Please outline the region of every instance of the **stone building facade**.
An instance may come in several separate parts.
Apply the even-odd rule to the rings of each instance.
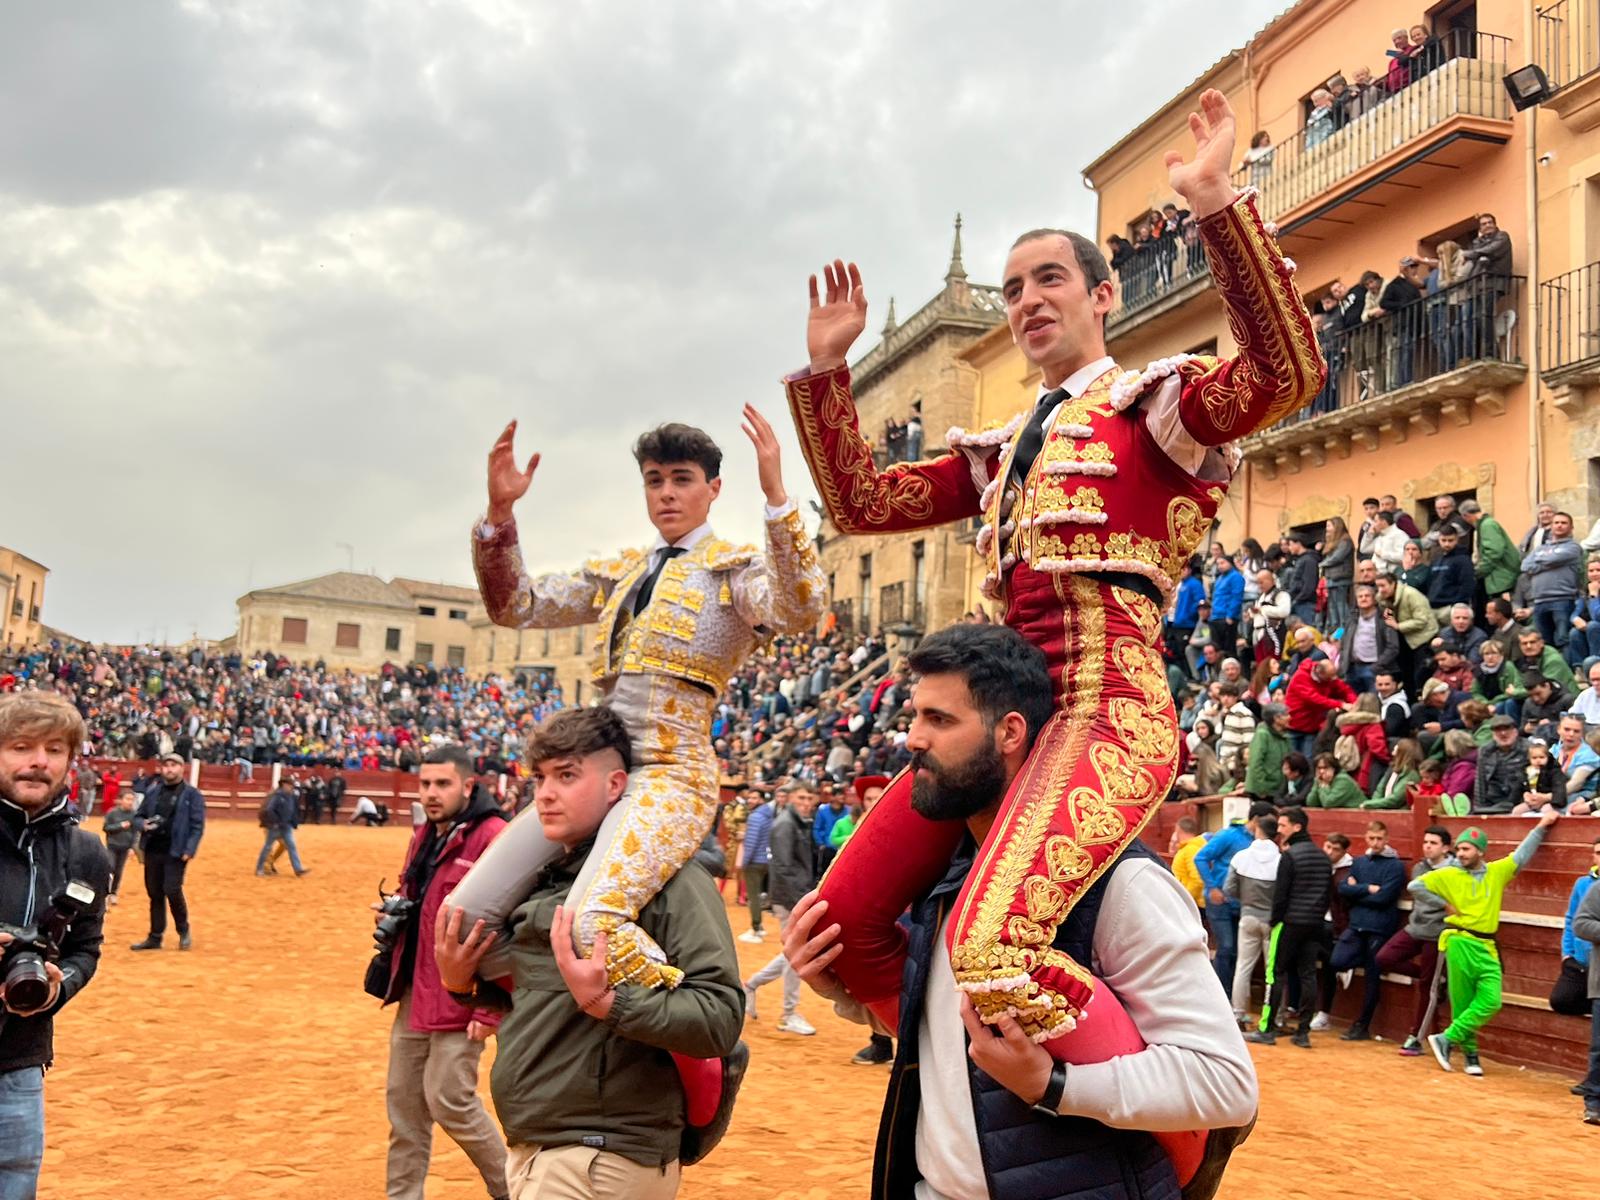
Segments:
[[[414,661],[416,605],[410,593],[373,575],[344,571],[272,588],[256,589],[239,598],[236,643],[242,654],[265,651],[283,656],[296,663],[322,661],[331,666],[367,671],[388,662],[403,663]]]
[[[0,608],[0,648],[15,649],[36,646],[43,640],[41,619],[48,568],[16,550],[0,547]]]
[[[852,382],[862,433],[873,446],[880,467],[916,452],[915,443],[887,436],[891,426],[907,426],[919,414],[922,431],[921,459],[948,452],[944,435],[953,426],[972,428],[977,406],[977,374],[958,359],[961,353],[977,338],[1005,320],[998,287],[970,284],[961,259],[961,221],[958,215],[952,254],[943,289],[905,322],[897,321],[892,298],[880,343],[852,366]],[[875,629],[908,625],[920,632],[950,624],[962,615],[972,528],[948,526],[909,533],[844,536],[825,518],[818,535],[819,555],[827,577],[829,603],[843,629]]]

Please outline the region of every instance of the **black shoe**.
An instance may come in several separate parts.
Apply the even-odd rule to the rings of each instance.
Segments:
[[[1348,1041],[1371,1040],[1371,1035],[1366,1025],[1357,1022],[1351,1024],[1341,1036],[1341,1040]]]
[[[1257,1030],[1243,1035],[1246,1043],[1271,1046],[1276,1044],[1276,1033],[1269,1031]]]
[[[1583,1083],[1571,1085],[1570,1094],[1581,1097],[1585,1096],[1585,1089]]]
[[[297,877],[303,877],[311,872],[311,868],[304,868],[295,872]]]
[[[134,951],[141,951],[158,950],[162,948],[162,938],[151,936],[140,942],[134,943],[129,948]]]
[[[179,948],[182,952],[192,949],[192,938],[190,933],[186,931],[180,935]]]
[[[854,1055],[850,1061],[854,1065],[885,1065],[893,1062],[894,1057],[892,1043],[884,1044],[875,1040]]]
[[[1584,1122],[1591,1125],[1600,1125],[1600,1102],[1591,1102],[1586,1105],[1583,1118]]]
[[[1309,1032],[1305,1030],[1301,1030],[1296,1032],[1291,1040],[1292,1044],[1297,1047],[1307,1049],[1312,1048],[1312,1043],[1310,1037]]]

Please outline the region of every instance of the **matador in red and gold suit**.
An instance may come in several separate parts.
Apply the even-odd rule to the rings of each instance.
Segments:
[[[878,470],[860,432],[843,353],[866,319],[858,271],[840,262],[826,270],[827,300],[813,292],[809,369],[786,380],[789,404],[814,481],[832,521],[846,534],[900,532],[980,517],[976,548],[988,567],[983,589],[1009,624],[1047,654],[1057,707],[999,811],[944,929],[955,978],[986,1022],[1009,1015],[1057,1057],[1073,1060],[1068,1035],[1082,1019],[1116,1007],[1114,997],[1089,1010],[1097,988],[1088,968],[1052,946],[1058,927],[1080,897],[1133,841],[1169,792],[1178,759],[1179,729],[1156,638],[1182,567],[1207,537],[1239,459],[1231,443],[1297,411],[1320,390],[1326,370],[1288,262],[1249,194],[1228,183],[1234,117],[1214,91],[1191,122],[1198,149],[1193,163],[1168,154],[1172,185],[1197,218],[1207,263],[1238,351],[1232,358],[1184,354],[1126,371],[1105,354],[1103,321],[1115,298],[1104,259],[1088,239],[1053,229],[1024,234],[1009,256],[1002,290],[1013,335],[1044,381],[1037,406],[992,429],[950,431],[944,455]],[[892,1021],[905,945],[894,918],[941,877],[965,825],[924,820],[911,809],[912,773],[897,778],[836,859],[820,890],[845,947],[832,969],[854,997]]]

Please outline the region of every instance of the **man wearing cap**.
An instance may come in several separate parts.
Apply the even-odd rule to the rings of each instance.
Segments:
[[[1487,598],[1508,598],[1515,587],[1520,569],[1521,556],[1503,526],[1482,508],[1476,499],[1468,499],[1460,504],[1459,515],[1473,530],[1476,547],[1474,571]]]
[[[1426,1041],[1444,1071],[1452,1070],[1452,1054],[1459,1047],[1464,1054],[1466,1074],[1482,1076],[1476,1035],[1495,1015],[1502,1005],[1502,967],[1496,943],[1503,895],[1513,876],[1529,862],[1560,814],[1547,805],[1536,824],[1510,856],[1487,863],[1488,837],[1482,828],[1473,825],[1462,832],[1455,846],[1457,865],[1433,870],[1412,880],[1407,889],[1414,894],[1429,892],[1441,898],[1449,908],[1438,946],[1445,956],[1453,1020],[1443,1033],[1430,1035]],[[1503,732],[1496,729],[1496,745]]]
[[[139,831],[144,858],[144,881],[151,908],[148,938],[129,947],[134,951],[161,950],[169,907],[182,951],[192,946],[189,913],[183,887],[187,867],[197,852],[205,824],[205,800],[198,789],[184,782],[185,759],[172,751],[161,758],[158,782],[146,790],[133,819],[134,828]]]
[[[1528,762],[1527,744],[1520,736],[1514,719],[1502,713],[1490,718],[1491,742],[1479,751],[1472,808],[1473,815],[1508,815],[1521,801],[1527,786],[1526,774]]]

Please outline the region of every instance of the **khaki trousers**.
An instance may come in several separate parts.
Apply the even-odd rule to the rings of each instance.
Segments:
[[[510,1200],[670,1200],[677,1195],[680,1179],[680,1164],[675,1161],[662,1168],[644,1166],[618,1154],[577,1145],[569,1145],[542,1149],[538,1145],[514,1144],[507,1149],[507,1178]]]
[[[472,1042],[464,1032],[415,1033],[408,1026],[410,994],[399,1005],[391,1035],[386,1097],[391,1128],[387,1164],[387,1200],[422,1200],[431,1153],[434,1123],[440,1126],[463,1149],[479,1172],[490,1197],[505,1194],[506,1151],[499,1131],[476,1094],[482,1043]]]

